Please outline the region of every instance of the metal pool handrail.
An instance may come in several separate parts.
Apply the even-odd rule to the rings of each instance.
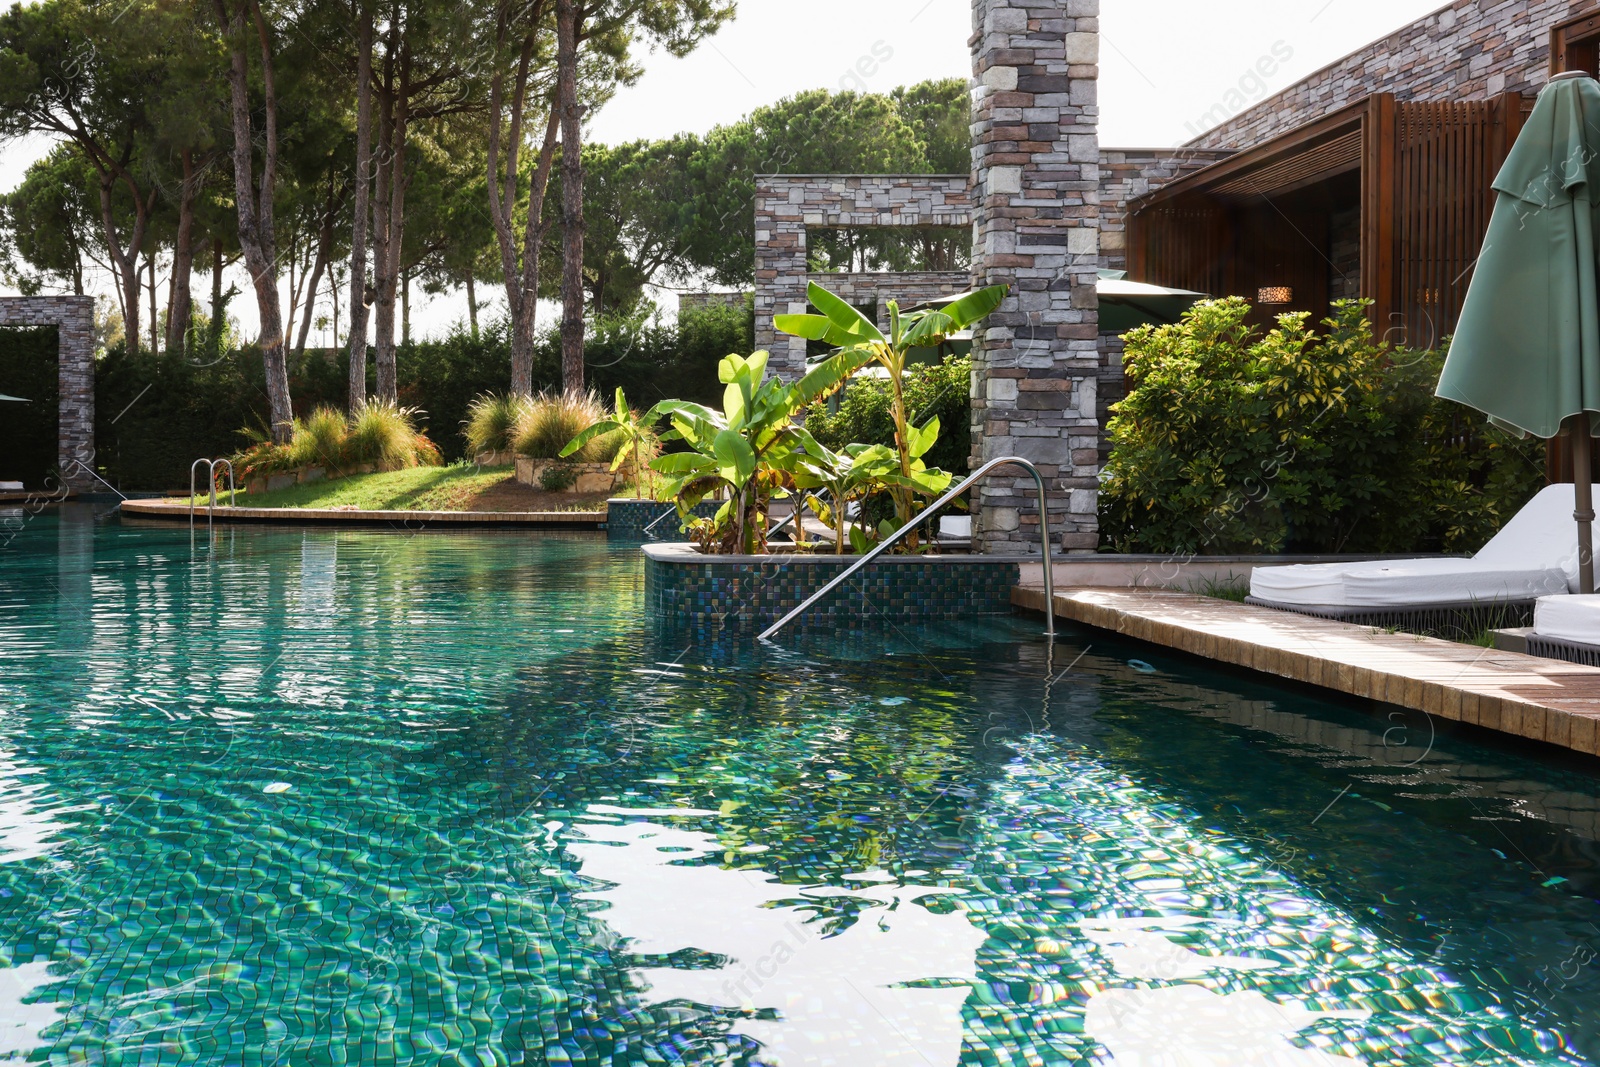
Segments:
[[[758,636],[760,640],[768,640],[781,629],[877,558],[925,520],[935,515],[985,475],[998,466],[1009,464],[1023,467],[1032,475],[1037,487],[1039,499],[1043,574],[1046,596],[1047,635],[1052,642],[1055,635],[1053,588],[1046,493],[1043,477],[1032,463],[1020,457],[1000,457],[987,462],[907,524],[895,532]]]
[[[227,468],[229,491],[228,507],[233,507],[236,493],[233,468],[228,458],[213,460],[201,457],[191,464],[189,502],[189,520],[192,528],[194,522],[195,504],[195,472],[201,464],[206,464],[208,473],[209,497],[207,506],[208,527],[212,526],[212,510],[216,505],[216,470],[219,465]]]

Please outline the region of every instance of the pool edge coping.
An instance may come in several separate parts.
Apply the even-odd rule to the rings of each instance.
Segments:
[[[1057,617],[1221,663],[1540,742],[1590,756],[1600,756],[1600,668],[1401,633],[1173,591],[1073,587],[1056,590],[1053,607]],[[1012,604],[1041,614],[1047,608],[1042,587],[1013,586]]]

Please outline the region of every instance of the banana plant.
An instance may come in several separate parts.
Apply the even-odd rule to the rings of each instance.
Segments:
[[[568,442],[559,454],[563,458],[574,454],[596,437],[618,432],[622,437],[622,442],[611,462],[610,470],[615,473],[624,462],[630,462],[638,493],[643,496],[655,497],[653,479],[646,476],[650,469],[647,465],[646,453],[654,454],[660,441],[654,430],[660,416],[654,408],[642,415],[628,407],[623,388],[619,386],[616,390],[613,412],[610,417],[593,423]]]
[[[657,404],[649,414],[668,419],[672,428],[662,439],[682,440],[690,450],[661,456],[649,465],[668,478],[664,493],[675,499],[681,518],[697,532],[697,539],[714,551],[754,554],[765,552],[765,508],[773,493],[783,491],[790,477],[783,468],[800,443],[793,417],[811,403],[841,386],[862,363],[842,355],[831,357],[792,385],[767,376],[768,352],[760,351],[747,358],[730,354],[719,363],[719,379],[725,386],[721,411],[688,401],[668,400]],[[692,508],[717,491],[726,491],[728,498],[712,519],[697,528],[691,525]]]
[[[936,346],[953,334],[978,322],[999,306],[1006,294],[1007,286],[994,286],[971,292],[939,309],[926,309],[902,315],[896,301],[887,302],[891,329],[887,337],[873,322],[846,301],[813,281],[808,287],[809,302],[822,314],[788,314],[775,316],[774,325],[781,332],[830,344],[841,350],[834,358],[844,358],[845,365],[875,362],[886,370],[891,386],[891,412],[895,427],[895,448],[901,477],[889,487],[897,520],[902,526],[914,517],[921,476],[916,472],[917,460],[934,442],[923,442],[919,431],[910,425],[904,400],[903,379],[911,349]],[[934,440],[938,431],[934,421]]]
[[[798,489],[823,489],[832,500],[825,508],[812,501],[812,510],[835,531],[835,552],[844,553],[847,537],[846,514],[849,506],[884,488],[905,490],[935,496],[947,489],[953,477],[949,472],[927,467],[922,458],[938,439],[939,424],[936,416],[920,428],[910,427],[911,451],[910,474],[903,473],[896,451],[884,445],[849,444],[837,453],[820,444],[802,426],[795,429],[803,449],[790,454],[783,465]],[[874,532],[858,526],[848,528],[848,540],[856,552],[864,552],[874,541],[898,528],[887,522]]]

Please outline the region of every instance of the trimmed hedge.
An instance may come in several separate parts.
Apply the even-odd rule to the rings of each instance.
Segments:
[[[167,354],[129,353],[119,345],[98,359],[96,379],[97,462],[104,478],[124,491],[185,488],[193,459],[230,455],[248,443],[239,429],[266,426],[267,406],[260,357],[252,347],[230,353],[213,362]],[[716,378],[717,360],[730,352],[748,352],[752,343],[750,314],[743,308],[708,308],[687,311],[675,325],[646,319],[606,320],[590,325],[585,352],[590,387],[606,397],[620,384],[634,403],[644,407],[669,396],[709,401],[721,395]],[[467,445],[462,431],[472,400],[483,393],[505,391],[510,375],[509,345],[503,324],[494,324],[475,337],[461,330],[442,340],[416,343],[401,349],[398,356],[400,405],[419,409],[421,426],[449,462],[465,456]],[[343,351],[309,350],[289,371],[295,414],[303,418],[319,406],[345,406],[348,357]],[[534,390],[559,388],[559,337],[552,328],[540,334],[535,361]],[[49,433],[50,465],[54,464],[54,402]],[[51,375],[55,371],[53,335],[48,355]],[[4,349],[0,347],[0,374],[5,374]]]

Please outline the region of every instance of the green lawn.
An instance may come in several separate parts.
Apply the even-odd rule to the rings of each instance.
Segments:
[[[510,467],[485,468],[460,464],[447,467],[425,467],[325,480],[257,494],[237,492],[236,505],[243,507],[280,508],[335,508],[369,510],[472,511],[553,511],[557,510],[596,511],[605,509],[604,500],[568,494],[551,494],[516,483]],[[228,501],[227,491],[218,494],[218,504]],[[207,498],[200,496],[195,503],[204,504]]]

